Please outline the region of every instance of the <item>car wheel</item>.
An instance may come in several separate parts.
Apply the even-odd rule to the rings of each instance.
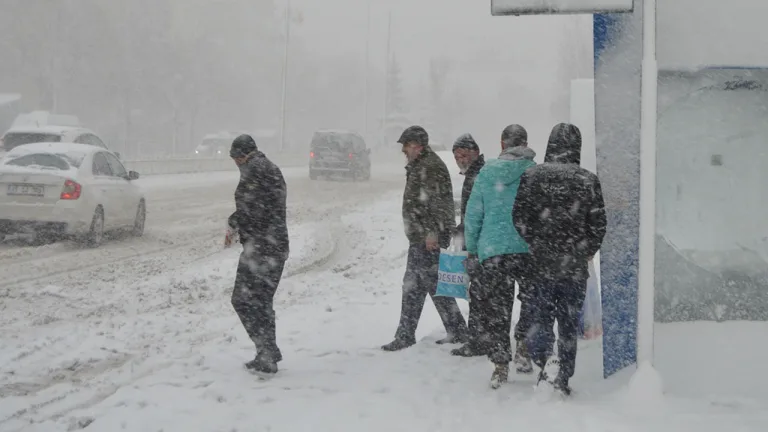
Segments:
[[[90,247],[97,247],[101,245],[103,241],[104,237],[104,212],[101,207],[97,207],[93,216],[89,232],[86,237],[85,240],[86,245]]]
[[[139,204],[132,232],[132,235],[136,237],[141,237],[144,233],[146,218],[146,212],[145,201],[141,200]]]

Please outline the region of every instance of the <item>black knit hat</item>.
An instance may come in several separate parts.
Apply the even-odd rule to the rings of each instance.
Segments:
[[[234,139],[231,146],[230,153],[230,158],[239,158],[244,157],[257,150],[257,146],[253,138],[249,135],[243,134]]]
[[[458,149],[462,149],[473,150],[479,151],[480,150],[478,145],[470,133],[466,133],[457,138],[453,145],[452,151],[454,151]]]
[[[416,125],[406,128],[397,142],[404,145],[410,142],[415,142],[423,146],[428,146],[429,140],[428,134],[424,128],[420,126]]]

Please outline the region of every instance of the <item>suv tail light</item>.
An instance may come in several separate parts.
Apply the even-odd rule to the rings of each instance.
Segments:
[[[71,180],[66,180],[61,194],[59,199],[66,200],[77,200],[81,195],[82,190],[82,186],[78,183]]]
[[[353,153],[349,153],[348,157],[349,157],[350,160],[354,158],[354,154]]]
[[[310,152],[310,158],[314,158],[315,156],[314,152]]]

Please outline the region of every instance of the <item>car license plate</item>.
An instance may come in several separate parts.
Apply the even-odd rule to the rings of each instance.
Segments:
[[[44,196],[44,185],[14,184],[9,184],[7,191],[7,195],[34,196]]]

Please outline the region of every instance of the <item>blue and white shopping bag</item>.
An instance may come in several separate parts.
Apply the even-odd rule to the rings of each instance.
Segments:
[[[468,255],[466,251],[462,251],[454,246],[449,249],[441,249],[439,260],[438,279],[435,296],[451,297],[468,300],[469,277],[466,271],[464,260],[465,261]]]

